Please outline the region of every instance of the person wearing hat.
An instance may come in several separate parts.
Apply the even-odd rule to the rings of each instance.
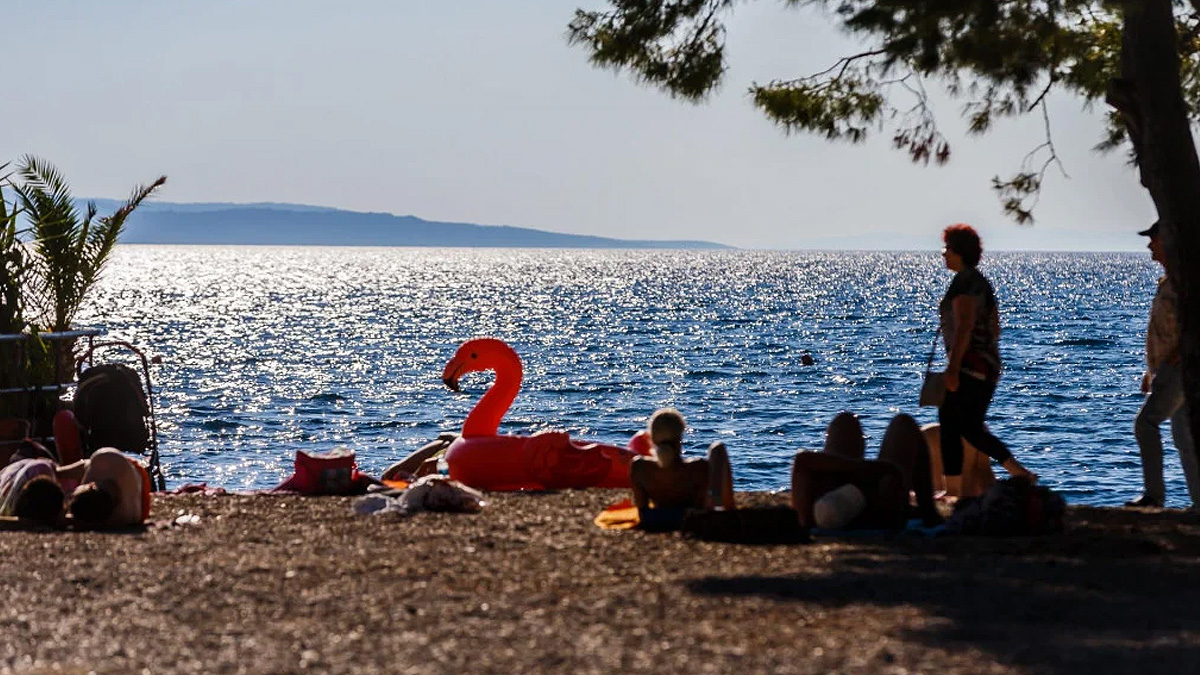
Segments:
[[[1200,507],[1200,477],[1184,393],[1178,331],[1176,288],[1166,272],[1164,247],[1160,232],[1160,222],[1156,222],[1138,235],[1149,237],[1149,248],[1152,259],[1164,266],[1164,275],[1159,278],[1156,293],[1152,302],[1146,340],[1147,370],[1142,379],[1141,389],[1147,396],[1136,418],[1134,428],[1142,463],[1144,490],[1143,494],[1125,505],[1139,507],[1162,507],[1166,498],[1163,474],[1163,448],[1160,425],[1169,419],[1174,443],[1179,453],[1193,509]]]

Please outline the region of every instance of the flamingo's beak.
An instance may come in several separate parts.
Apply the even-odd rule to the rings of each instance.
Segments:
[[[452,391],[456,392],[460,391],[458,380],[460,374],[464,367],[459,364],[458,360],[454,359],[445,367],[442,378],[443,383]]]

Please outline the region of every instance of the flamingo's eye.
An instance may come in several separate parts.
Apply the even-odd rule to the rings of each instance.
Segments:
[[[477,358],[477,354],[475,353],[473,353],[469,356],[473,359],[475,359]]]

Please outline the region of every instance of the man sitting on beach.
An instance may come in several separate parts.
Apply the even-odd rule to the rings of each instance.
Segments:
[[[437,439],[428,443],[399,461],[386,468],[381,477],[381,481],[397,481],[414,482],[422,476],[438,473],[438,459],[460,435],[452,432],[440,433]]]
[[[878,460],[865,460],[865,444],[862,429],[855,414],[844,412],[837,415],[828,427],[823,452],[802,451],[795,456],[792,473],[792,504],[803,526],[830,529],[902,529],[910,517],[910,491],[916,495],[916,513],[928,526],[942,522],[933,501],[928,449],[920,428],[912,417],[900,413],[891,421],[882,441]]]
[[[656,411],[648,422],[647,431],[653,450],[653,457],[640,456],[633,459],[630,468],[632,498],[643,524],[653,527],[669,525],[658,521],[666,519],[678,525],[687,509],[734,509],[731,469],[724,444],[716,441],[710,446],[707,459],[682,459],[682,441],[686,423],[682,415],[675,409],[667,408]]]
[[[142,524],[149,515],[150,499],[150,481],[148,473],[142,465],[113,448],[102,448],[92,455],[83,474],[79,487],[75,489],[69,504],[70,513],[78,527],[99,529],[127,527]]]

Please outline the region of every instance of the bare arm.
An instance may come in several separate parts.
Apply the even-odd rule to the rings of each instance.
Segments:
[[[89,465],[89,460],[82,459],[73,463],[56,467],[56,479],[60,482],[65,479],[75,481],[81,481]]]
[[[954,317],[954,333],[951,345],[945,377],[947,391],[957,391],[959,383],[959,377],[962,361],[969,343],[971,330],[974,325],[977,308],[977,303],[975,297],[968,295],[957,295],[952,302],[952,309]]]
[[[392,480],[409,476],[416,475],[424,462],[445,449],[457,438],[457,434],[442,434],[435,440],[427,444],[386,469],[381,476],[382,480]]]

